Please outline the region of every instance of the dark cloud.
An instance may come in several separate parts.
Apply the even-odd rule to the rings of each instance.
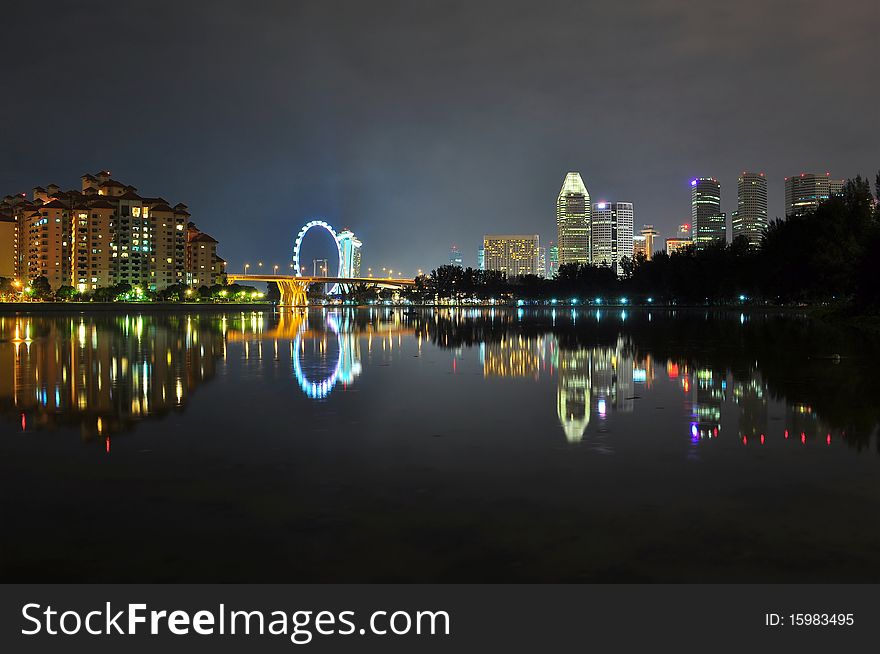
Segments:
[[[879,94],[876,80],[878,7],[875,1],[708,2],[628,1],[595,7],[583,2],[367,2],[43,3],[7,9],[0,47],[6,101],[0,107],[4,149],[0,173],[3,193],[51,182],[72,187],[81,173],[107,167],[120,179],[190,205],[197,222],[221,241],[221,252],[235,268],[246,260],[285,261],[298,226],[312,215],[352,227],[365,241],[365,264],[414,270],[445,262],[450,242],[459,243],[471,265],[483,232],[536,232],[553,239],[555,196],[567,169],[580,169],[594,198],[634,201],[637,224],[653,223],[667,236],[689,213],[689,178],[696,174],[713,175],[722,180],[725,211],[734,210],[736,173],[744,168],[764,170],[770,178],[771,214],[782,214],[782,176],[810,169],[847,177],[880,167],[876,119]]]

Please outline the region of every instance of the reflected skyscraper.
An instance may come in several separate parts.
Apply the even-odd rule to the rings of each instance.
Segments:
[[[558,351],[557,370],[557,414],[568,442],[573,443],[580,442],[583,438],[590,421],[591,401],[591,354],[587,349],[579,350],[562,350]]]

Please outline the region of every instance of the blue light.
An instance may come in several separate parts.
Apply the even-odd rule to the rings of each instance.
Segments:
[[[572,298],[571,303],[572,305],[576,305],[578,302],[577,298]]]
[[[738,296],[740,301],[744,301],[748,298],[744,295],[742,294]]]
[[[596,297],[595,299],[595,303],[597,304],[601,304],[602,302],[602,298],[600,297]]]
[[[628,303],[628,299],[626,297],[622,297],[620,300],[621,304],[625,304],[624,305]]]
[[[696,186],[697,184],[697,180],[695,179],[694,178],[691,182],[691,186]]]
[[[557,300],[558,299],[555,298],[551,299],[551,304],[557,304]]]
[[[653,303],[653,299],[652,297],[648,297],[647,300],[648,303]]]

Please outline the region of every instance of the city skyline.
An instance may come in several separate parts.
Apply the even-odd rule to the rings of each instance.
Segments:
[[[104,166],[186,201],[212,235],[228,247],[229,269],[241,269],[243,262],[287,260],[296,228],[312,216],[350,227],[369,246],[368,265],[413,271],[446,262],[450,243],[460,243],[466,265],[475,265],[475,250],[483,233],[538,233],[546,241],[555,240],[551,204],[565,171],[581,170],[596,202],[624,198],[636,207],[638,219],[667,236],[688,216],[688,182],[696,175],[714,175],[731,192],[741,170],[763,170],[768,179],[769,219],[784,216],[783,178],[804,171],[831,171],[839,178],[872,173],[877,134],[871,130],[877,87],[862,81],[863,66],[876,59],[874,7],[845,1],[832,12],[817,2],[807,2],[796,12],[756,3],[693,9],[689,3],[645,3],[599,7],[553,3],[473,3],[416,11],[399,2],[347,7],[341,22],[339,4],[278,4],[260,13],[241,3],[221,3],[211,12],[175,5],[82,7],[55,3],[48,11],[22,5],[8,9],[8,25],[39,26],[44,47],[30,48],[30,29],[10,29],[2,43],[8,88],[26,90],[1,110],[8,133],[0,177],[2,192],[27,191],[36,179],[69,186],[71,174]],[[117,99],[143,97],[145,88],[175,98],[168,106]],[[101,69],[100,82],[81,94],[85,69]],[[40,95],[78,98],[59,113]],[[745,94],[762,99],[758,108],[744,113],[736,100]],[[727,192],[721,205],[729,217],[736,208],[735,193]],[[410,226],[408,251],[396,249],[398,234]],[[628,33],[630,46],[622,50],[613,47],[618,33]],[[568,60],[585,71],[574,85]],[[809,103],[801,90],[816,88],[815,79],[824,80]],[[246,50],[228,48],[230,42],[249,42]],[[584,25],[602,26],[580,39]],[[699,28],[704,20],[716,26],[710,33]],[[846,40],[827,39],[826,34],[847,34]],[[749,34],[749,49],[742,50],[742,34]],[[131,48],[133,38],[152,46]]]

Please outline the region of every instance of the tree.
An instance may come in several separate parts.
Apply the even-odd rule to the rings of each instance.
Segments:
[[[41,300],[48,300],[52,298],[52,289],[46,276],[39,276],[31,281],[30,285],[31,291],[30,293],[33,298]]]
[[[73,286],[67,285],[62,285],[54,294],[55,299],[59,301],[71,301],[77,299],[79,295],[78,291]]]

